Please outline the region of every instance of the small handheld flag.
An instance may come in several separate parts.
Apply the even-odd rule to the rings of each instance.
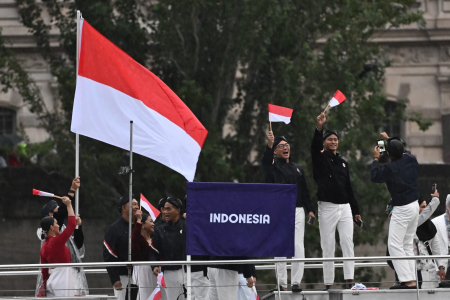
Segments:
[[[140,202],[142,207],[144,207],[149,213],[153,220],[155,220],[159,215],[160,213],[161,212],[152,205],[150,203],[143,195],[141,192]]]
[[[54,195],[54,194],[33,189],[33,195],[48,197],[53,197],[61,199],[62,197]]]
[[[289,124],[293,111],[293,109],[288,108],[270,104],[268,104],[269,117],[270,127],[270,131],[272,131],[271,124],[271,122],[283,122],[287,124]]]
[[[324,111],[323,113],[325,113],[328,108],[328,107],[332,107],[336,106],[340,104],[344,101],[346,100],[346,98],[344,94],[339,90],[337,90],[333,97],[330,101],[328,105]]]

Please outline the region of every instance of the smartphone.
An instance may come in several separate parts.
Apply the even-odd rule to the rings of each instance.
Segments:
[[[316,218],[311,216],[310,215],[308,222],[308,224],[313,225],[314,225]]]
[[[437,184],[435,182],[432,186],[432,194],[434,194],[435,193],[437,188]]]
[[[386,151],[385,146],[385,141],[381,139],[382,140],[379,140],[378,139],[377,144],[379,148],[379,152],[382,153]]]
[[[357,226],[361,228],[363,223],[363,221],[358,219],[355,219],[355,222]]]

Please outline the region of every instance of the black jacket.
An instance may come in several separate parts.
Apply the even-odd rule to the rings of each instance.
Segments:
[[[323,149],[323,144],[322,133],[316,127],[311,146],[311,151],[313,166],[314,179],[318,185],[317,197],[319,201],[330,202],[336,204],[350,204],[353,215],[359,215],[360,213],[358,204],[355,198],[350,179],[348,164],[337,152],[336,156],[332,153]]]
[[[186,261],[186,231],[185,220],[180,217],[176,223],[166,222],[155,228],[152,241],[155,248],[159,251],[160,255],[162,261]],[[166,270],[177,270],[181,269],[181,265],[172,265],[168,266],[162,266],[163,271]]]
[[[264,169],[266,183],[289,184],[297,184],[297,194],[296,207],[304,207],[306,212],[313,212],[314,210],[310,198],[309,192],[306,183],[302,166],[295,163],[293,163],[290,158],[288,164],[285,159],[273,158],[273,149],[266,146],[265,152],[261,161]]]
[[[406,151],[401,158],[394,160],[382,167],[378,161],[374,160],[371,166],[371,181],[377,183],[386,183],[392,199],[392,206],[402,206],[418,200],[419,196],[418,191],[418,163],[416,158],[408,151]]]
[[[122,217],[114,223],[107,229],[104,240],[103,245],[103,257],[105,262],[115,262],[128,261],[128,254],[129,224]],[[127,275],[129,270],[124,266],[119,267],[108,267],[106,268],[108,272],[112,285],[117,281],[120,281],[120,275]],[[134,228],[134,223],[131,227]]]

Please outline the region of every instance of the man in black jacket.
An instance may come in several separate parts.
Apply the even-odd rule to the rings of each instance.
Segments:
[[[289,184],[297,184],[297,193],[295,223],[295,258],[304,258],[304,239],[305,217],[305,210],[311,217],[315,217],[313,207],[311,203],[309,192],[306,183],[304,173],[302,166],[292,162],[290,155],[290,146],[284,136],[274,138],[273,132],[270,130],[267,136],[268,142],[262,160],[265,176],[266,183]],[[300,284],[304,273],[304,263],[292,263],[291,276],[292,292],[301,292]],[[277,263],[277,276],[282,289],[286,291],[287,285],[287,274],[286,263]]]
[[[379,162],[380,152],[377,145],[373,150],[374,158],[371,168],[371,181],[377,183],[386,183],[392,199],[391,203],[393,207],[389,228],[388,249],[391,256],[414,256],[414,251],[413,240],[417,229],[419,214],[419,206],[417,202],[419,198],[417,180],[418,182],[418,163],[415,157],[409,151],[405,151],[402,141],[397,138],[387,139],[386,150],[392,161],[381,168]],[[391,289],[401,289],[416,288],[416,279],[415,264],[414,260],[392,260],[401,285],[391,287]]]
[[[314,178],[318,187],[317,195],[318,201],[319,225],[321,240],[322,253],[324,258],[330,257],[334,257],[335,251],[335,233],[337,228],[339,234],[343,257],[354,257],[353,230],[353,222],[356,220],[361,220],[358,204],[355,198],[350,179],[348,164],[337,152],[339,137],[337,132],[328,130],[323,133],[323,126],[326,121],[325,113],[321,113],[317,118],[317,125],[312,142],[311,150]],[[324,262],[323,266],[324,282],[326,289],[331,288],[334,282],[334,262]],[[344,261],[344,278],[347,283],[347,287],[352,285],[354,277],[354,261]]]
[[[166,222],[156,228],[153,237],[153,246],[159,251],[162,261],[186,261],[186,228],[185,220],[181,217],[180,212],[183,205],[180,199],[173,197],[167,197],[164,208],[163,217]],[[164,277],[167,288],[166,289],[167,299],[177,299],[181,300],[185,299],[183,286],[186,282],[186,277],[182,265],[169,265],[161,267],[164,272]],[[158,267],[154,267],[154,272],[155,274],[159,272]]]
[[[118,212],[121,213],[121,218],[111,225],[106,231],[103,244],[103,257],[105,262],[119,262],[128,261],[129,224],[129,196],[127,195],[121,197],[118,204]],[[124,266],[119,267],[108,267],[106,268],[112,284],[114,288],[114,295],[119,300],[125,300],[126,291],[126,287],[128,284],[128,269]],[[137,200],[133,196],[132,203],[132,228],[134,228],[134,224],[136,220],[135,214],[139,208]]]

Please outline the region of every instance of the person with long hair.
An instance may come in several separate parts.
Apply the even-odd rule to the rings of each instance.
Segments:
[[[159,252],[152,246],[152,233],[153,235],[155,225],[150,215],[144,213],[140,210],[136,210],[136,221],[132,235],[132,257],[133,261],[159,261]],[[157,278],[153,275],[152,266],[150,265],[142,265],[133,267],[133,277],[135,284],[139,286],[137,300],[147,300],[157,285]]]
[[[76,226],[76,221],[74,211],[72,207],[71,200],[67,197],[62,197],[62,202],[66,205],[68,214],[68,224],[65,230],[60,233],[58,222],[53,216],[47,216],[43,218],[41,222],[42,234],[46,236],[40,252],[41,264],[66,263],[71,263],[71,257],[70,250],[67,248],[66,243],[73,233]],[[71,267],[60,267],[58,268],[44,268],[41,270],[43,278],[43,284],[39,296],[54,297],[60,297],[75,296],[77,291],[76,280],[72,280],[76,275],[76,269]]]

